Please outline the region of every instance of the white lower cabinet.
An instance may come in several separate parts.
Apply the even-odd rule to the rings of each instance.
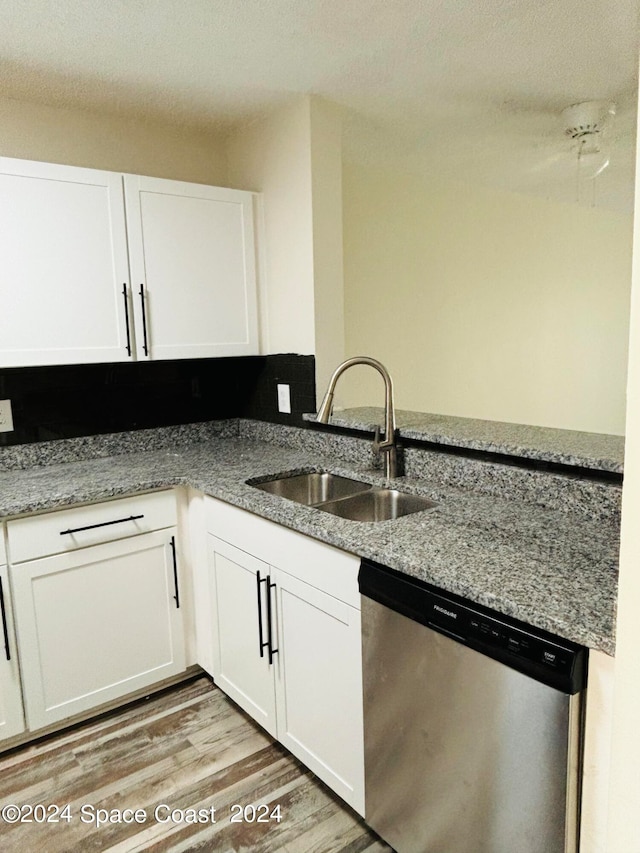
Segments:
[[[269,574],[269,566],[261,561],[221,540],[209,535],[209,560],[213,606],[216,616],[217,636],[214,640],[213,662],[215,682],[223,690],[273,736],[277,737],[275,685],[272,668],[268,666],[268,654],[263,644],[267,635],[267,628],[264,607],[258,610],[258,584],[263,587]],[[261,589],[261,601],[266,601]]]
[[[21,563],[10,568],[20,652],[25,707],[28,729],[34,730],[77,714],[145,687],[185,670],[184,628],[180,606],[177,567],[174,559],[176,527]]]
[[[358,812],[364,813],[364,779],[360,616],[357,586],[358,558],[209,498],[207,512],[209,583],[211,599],[214,680],[223,690]],[[247,546],[258,554],[248,554]]]
[[[357,811],[364,815],[361,637],[360,611],[312,587],[281,571],[276,571],[273,577],[277,594],[278,652],[278,666],[276,670],[278,739]]]
[[[0,617],[2,621],[2,636],[0,646],[0,741],[22,733],[25,729],[23,706],[18,661],[17,649],[14,630],[10,589],[6,565],[0,565]]]
[[[187,562],[184,603],[181,596],[175,493],[166,491],[66,509],[7,521],[7,558],[0,548],[0,577],[3,591],[5,648],[0,643],[0,742],[26,730],[37,731],[159,683],[186,670],[186,630],[195,613],[197,661],[213,676],[218,686],[358,812],[364,812],[364,779],[360,609],[357,557],[212,498],[204,498],[200,529],[207,528],[206,560],[202,533]]]

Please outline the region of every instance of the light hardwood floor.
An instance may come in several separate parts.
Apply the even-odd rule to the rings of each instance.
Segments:
[[[32,822],[8,823],[15,811],[9,808],[0,819],[0,852],[61,853],[160,851],[210,853],[381,853],[392,850],[367,828],[361,819],[328,790],[322,783],[233,704],[203,675],[190,682],[0,757],[0,808],[14,805],[22,808],[22,818],[31,817]],[[267,818],[279,805],[281,820],[270,819],[265,822],[251,822],[251,805],[264,804]],[[247,808],[246,820],[231,822],[233,804]],[[55,818],[54,807],[70,804],[68,812],[57,815],[59,822],[38,822],[42,817]],[[103,809],[115,821],[96,826],[97,809]],[[139,810],[140,823],[124,821],[124,809]],[[203,810],[203,823],[184,822],[196,814],[190,810]],[[210,821],[210,807],[215,807],[215,822]],[[153,813],[160,804],[159,819]],[[38,804],[49,808],[45,814]]]

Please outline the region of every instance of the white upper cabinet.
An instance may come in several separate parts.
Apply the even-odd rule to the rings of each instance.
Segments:
[[[248,192],[50,164],[0,158],[0,258],[2,264],[0,326],[0,367],[158,359],[192,358],[257,354],[258,347],[253,195]]]
[[[124,179],[129,240],[132,290],[135,309],[135,332],[138,358],[166,359],[245,355],[258,353],[253,204],[252,193],[181,182],[127,175]]]
[[[123,288],[129,278],[122,181],[119,174],[43,163],[0,158],[0,367],[120,361],[129,359]]]

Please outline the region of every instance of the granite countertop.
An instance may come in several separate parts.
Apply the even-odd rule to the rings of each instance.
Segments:
[[[624,437],[621,436],[449,416],[400,410],[396,410],[396,421],[401,436],[410,439],[547,462],[622,474],[624,461]],[[330,420],[331,425],[345,428],[372,431],[384,422],[384,410],[379,407],[358,407],[334,412]],[[307,415],[305,419],[314,420],[315,415]]]
[[[177,485],[188,486],[355,554],[369,558],[574,641],[613,655],[617,585],[618,535],[617,524],[521,502],[465,491],[417,479],[403,480],[400,488],[428,496],[439,504],[433,509],[382,523],[364,523],[345,520],[255,489],[244,482],[280,473],[323,468],[374,483],[383,482],[375,472],[359,469],[357,464],[259,441],[236,438],[220,438],[173,450],[152,450],[0,473],[0,518]]]

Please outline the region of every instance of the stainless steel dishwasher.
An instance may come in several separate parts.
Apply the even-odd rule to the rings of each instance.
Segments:
[[[587,653],[584,648],[364,559],[359,576],[362,604],[365,752],[365,818],[368,824],[399,853],[573,853],[577,850],[582,742],[583,691],[586,684]]]

